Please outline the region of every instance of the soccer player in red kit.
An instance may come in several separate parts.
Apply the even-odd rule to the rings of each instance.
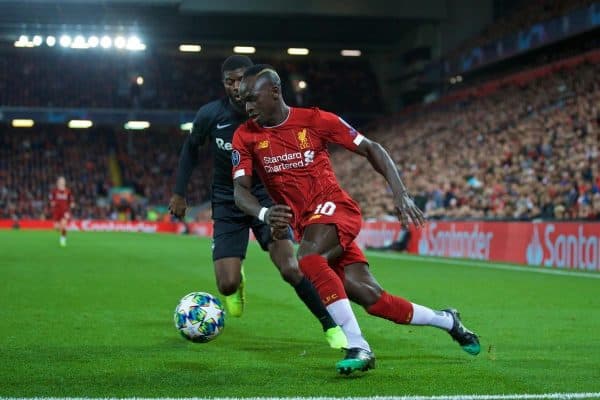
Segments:
[[[250,119],[235,131],[232,156],[235,200],[240,209],[268,223],[277,235],[291,225],[300,243],[297,256],[301,270],[314,285],[335,322],[344,330],[348,340],[348,347],[345,358],[336,364],[337,371],[343,374],[374,368],[375,358],[368,343],[363,336],[348,299],[363,306],[368,313],[401,324],[434,326],[444,330],[469,354],[476,355],[481,351],[478,336],[464,327],[457,311],[453,309],[437,311],[388,293],[381,287],[369,271],[367,260],[354,241],[361,228],[362,218],[358,205],[339,185],[332,169],[327,148],[327,143],[336,143],[368,159],[374,169],[384,176],[393,193],[398,216],[404,227],[408,227],[410,220],[418,227],[426,223],[423,214],[416,206],[400,178],[396,165],[382,146],[366,138],[335,114],[316,109],[295,108],[287,106],[282,98],[280,78],[274,68],[263,64],[248,68],[241,83],[240,92]],[[269,208],[262,207],[250,190],[253,171],[258,174],[276,205]]]
[[[66,179],[62,176],[57,179],[56,186],[49,195],[53,221],[55,221],[55,228],[60,231],[60,246],[65,248],[67,233],[66,227],[70,217],[70,211],[74,206],[74,200],[71,191],[66,186]]]

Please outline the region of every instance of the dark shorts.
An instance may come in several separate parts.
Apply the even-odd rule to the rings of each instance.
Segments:
[[[213,243],[212,247],[213,261],[224,258],[232,257],[245,259],[249,238],[250,229],[263,250],[268,251],[269,244],[273,241],[270,227],[256,218],[244,215],[233,205],[221,205],[217,204],[213,206],[213,215],[216,215],[213,219],[214,228],[213,233]],[[271,205],[260,201],[265,206]],[[290,231],[289,238],[291,240],[292,236]],[[225,217],[225,215],[230,215],[230,217]]]

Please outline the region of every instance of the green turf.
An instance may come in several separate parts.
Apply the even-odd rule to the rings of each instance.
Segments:
[[[347,377],[337,376],[334,366],[342,354],[328,348],[319,327],[260,250],[252,243],[246,264],[248,304],[242,319],[227,318],[224,333],[211,344],[193,344],[179,337],[172,323],[172,312],[179,298],[196,289],[216,294],[209,240],[183,236],[118,233],[70,233],[68,248],[60,248],[55,232],[0,231],[0,396],[173,396],[297,396],[320,395],[337,396],[478,394],[600,391],[600,279],[537,274],[425,262],[413,262],[371,257],[373,272],[388,291],[436,308],[458,307],[466,324],[481,335],[483,351],[477,358],[467,355],[440,329],[399,326],[367,315],[362,309],[355,308],[364,332],[377,355],[377,369]]]

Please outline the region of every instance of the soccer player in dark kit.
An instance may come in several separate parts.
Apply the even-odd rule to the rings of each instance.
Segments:
[[[214,223],[213,248],[213,260],[218,289],[224,296],[229,315],[237,317],[242,315],[245,299],[245,277],[242,266],[246,253],[251,228],[262,249],[268,251],[273,262],[280,272],[284,280],[294,288],[298,296],[305,304],[322,325],[327,341],[332,348],[340,349],[347,347],[347,340],[342,330],[333,320],[327,311],[314,287],[299,270],[292,243],[288,235],[284,235],[278,240],[273,239],[270,227],[258,219],[245,215],[235,204],[233,196],[233,183],[231,175],[231,155],[233,134],[239,125],[246,121],[247,117],[239,95],[239,85],[244,71],[254,63],[246,56],[234,55],[226,59],[222,66],[222,76],[226,97],[209,103],[201,107],[196,115],[191,133],[186,139],[181,152],[177,174],[176,188],[169,204],[170,213],[183,219],[187,205],[185,199],[186,190],[192,171],[198,163],[198,148],[210,142],[214,167],[212,187],[212,216]],[[250,184],[250,189],[263,206],[269,207],[273,204],[259,180],[255,179]]]
[[[349,341],[345,358],[336,364],[337,371],[345,375],[357,370],[367,371],[375,366],[375,358],[368,343],[363,336],[348,299],[362,305],[368,313],[401,324],[434,326],[444,330],[469,354],[476,355],[481,351],[478,336],[464,327],[456,310],[452,309],[437,311],[388,293],[381,287],[370,272],[367,260],[354,241],[360,230],[362,221],[360,209],[353,199],[340,187],[332,169],[327,148],[327,143],[336,143],[368,159],[373,168],[385,177],[393,193],[398,216],[405,228],[412,222],[417,226],[423,226],[425,219],[402,182],[395,164],[383,147],[363,136],[337,115],[314,108],[296,108],[287,106],[281,95],[281,81],[276,71],[269,65],[256,65],[247,69],[241,82],[240,93],[250,119],[239,127],[234,135],[232,156],[235,200],[237,205],[248,214],[265,221],[273,227],[275,236],[285,233],[289,224],[300,242],[297,256],[301,270],[314,285],[335,322],[342,327]],[[254,171],[258,174],[276,205],[269,206],[263,205],[252,191]]]

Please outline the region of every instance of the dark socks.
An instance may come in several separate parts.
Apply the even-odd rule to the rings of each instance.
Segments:
[[[324,331],[325,331],[336,326],[336,325],[321,300],[317,292],[314,287],[306,277],[303,277],[302,279],[294,288],[298,296],[305,304],[316,318],[318,319],[322,326]]]

